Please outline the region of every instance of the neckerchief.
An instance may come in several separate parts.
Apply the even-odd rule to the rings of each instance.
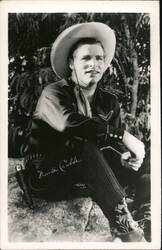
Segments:
[[[92,116],[91,108],[89,102],[87,98],[84,94],[81,88],[77,85],[74,88],[74,92],[77,100],[77,104],[79,113],[91,118]]]

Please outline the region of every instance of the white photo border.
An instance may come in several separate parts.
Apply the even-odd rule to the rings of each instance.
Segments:
[[[0,54],[1,58],[0,65],[0,144],[0,183],[1,187],[0,191],[1,205],[0,209],[1,233],[0,241],[1,243],[1,249],[73,249],[155,249],[160,249],[161,235],[161,126],[160,122],[161,118],[160,113],[160,51],[159,20],[159,1],[51,1],[41,1],[0,1]],[[151,22],[151,50],[150,48],[151,56],[151,184],[151,196],[152,228],[152,241],[147,243],[122,243],[100,242],[81,242],[75,243],[66,242],[20,243],[14,243],[8,242],[8,218],[7,211],[8,183],[7,179],[8,173],[8,13],[13,13],[16,12],[32,13],[39,12],[48,12],[52,13],[59,12],[92,12],[123,13],[131,12],[138,13],[149,13]]]

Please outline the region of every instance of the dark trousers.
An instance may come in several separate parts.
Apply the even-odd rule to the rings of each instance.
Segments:
[[[60,155],[50,150],[51,153],[46,154],[44,158],[40,161],[33,161],[33,167],[30,166],[29,173],[30,171],[29,185],[32,191],[33,192],[41,194],[47,198],[60,199],[60,197],[67,197],[75,183],[85,183],[89,190],[90,194],[93,199],[100,207],[108,219],[111,212],[116,205],[126,195],[123,189],[123,187],[129,184],[135,183],[137,178],[137,173],[121,166],[120,161],[120,156],[110,149],[106,149],[102,151],[100,149],[93,141],[82,141],[71,148],[62,146]],[[67,159],[69,160],[62,160]]]
[[[122,167],[120,163],[120,156],[114,151],[109,148],[102,150],[100,148],[94,141],[81,140],[78,138],[69,138],[69,135],[65,135],[62,133],[57,132],[46,123],[40,120],[33,120],[32,125],[30,141],[30,153],[43,153],[43,158],[39,160],[35,159],[35,160],[28,161],[28,179],[29,187],[34,194],[43,196],[46,198],[51,198],[54,200],[63,199],[68,197],[76,183],[84,183],[88,188],[89,194],[93,199],[101,208],[107,218],[113,209],[122,198],[126,195],[123,188],[125,186],[134,184],[138,187],[139,180],[139,172]],[[141,193],[140,186],[139,189],[139,193]]]

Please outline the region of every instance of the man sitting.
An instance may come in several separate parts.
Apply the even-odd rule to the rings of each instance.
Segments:
[[[63,31],[58,37],[54,43],[51,52],[51,64],[54,71],[61,80],[45,87],[40,97],[34,114],[32,132],[30,140],[30,147],[31,153],[35,152],[42,156],[42,160],[37,165],[37,159],[36,157],[30,161],[30,188],[33,193],[39,192],[45,197],[56,197],[68,193],[72,186],[79,181],[86,184],[93,199],[100,207],[110,223],[111,228],[115,228],[115,237],[121,238],[121,241],[144,241],[144,233],[132,216],[126,203],[125,194],[123,187],[132,182],[137,184],[139,176],[137,173],[143,161],[145,155],[144,144],[125,130],[121,128],[120,113],[120,107],[116,97],[102,87],[102,77],[106,69],[109,67],[114,55],[116,41],[114,33],[112,29],[103,23],[92,22],[74,25]]]

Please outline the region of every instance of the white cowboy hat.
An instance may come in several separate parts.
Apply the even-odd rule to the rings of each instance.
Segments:
[[[105,70],[109,67],[114,55],[115,51],[116,40],[114,32],[110,27],[105,24],[97,22],[88,22],[90,23],[86,23],[76,24],[64,30],[57,38],[53,44],[51,51],[51,64],[54,71],[59,78],[65,78],[68,76],[69,70],[68,61],[67,61],[69,54],[69,52],[74,44],[83,38],[93,38],[101,42],[102,46],[104,47],[105,57]]]

